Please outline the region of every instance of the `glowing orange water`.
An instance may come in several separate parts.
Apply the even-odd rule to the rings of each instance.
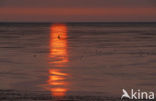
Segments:
[[[49,63],[54,67],[51,69],[49,69],[49,76],[50,74],[48,82],[52,87],[50,90],[51,90],[53,96],[64,96],[67,91],[66,85],[69,84],[65,81],[67,78],[68,74],[63,72],[62,70],[66,67],[69,60],[68,61],[67,44],[67,29],[66,25],[62,24],[54,24],[51,26],[50,41],[50,52],[49,56],[51,60]]]

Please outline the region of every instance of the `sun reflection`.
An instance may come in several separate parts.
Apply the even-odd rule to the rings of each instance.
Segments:
[[[50,91],[52,92],[52,96],[65,96],[65,95],[67,91],[68,90],[66,86],[69,84],[66,81],[68,74],[63,72],[64,68],[66,67],[69,60],[68,61],[67,44],[67,29],[66,25],[62,24],[54,24],[51,26],[50,41],[50,55],[49,53],[50,61],[49,63],[52,67],[52,69],[49,69],[49,75],[48,84],[51,86]]]
[[[61,24],[54,24],[53,26],[52,24],[51,30],[51,34],[50,38],[51,36],[50,45],[50,57],[54,59],[55,59],[55,61],[51,61],[52,64],[58,67],[61,67],[65,65],[68,61],[67,46],[67,38],[66,40],[67,36],[67,27],[65,25]]]

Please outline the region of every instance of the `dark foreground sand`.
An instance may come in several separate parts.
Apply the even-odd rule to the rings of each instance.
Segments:
[[[125,99],[121,100],[120,98],[111,97],[93,96],[71,96],[57,97],[53,97],[49,94],[48,94],[45,92],[36,91],[32,92],[21,91],[13,90],[0,90],[0,101],[156,101],[156,100],[135,100]]]
[[[53,97],[50,95],[43,92],[24,92],[13,90],[0,90],[0,101],[120,101],[116,99],[119,99],[117,98],[109,97],[93,96],[73,96],[57,97]]]

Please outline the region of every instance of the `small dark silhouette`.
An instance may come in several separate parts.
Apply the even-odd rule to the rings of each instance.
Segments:
[[[60,39],[60,35],[58,35],[58,39]]]

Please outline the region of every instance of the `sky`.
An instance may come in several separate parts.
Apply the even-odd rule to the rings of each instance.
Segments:
[[[90,21],[95,22],[128,22],[156,22],[156,0],[0,0],[0,22],[86,22]]]

